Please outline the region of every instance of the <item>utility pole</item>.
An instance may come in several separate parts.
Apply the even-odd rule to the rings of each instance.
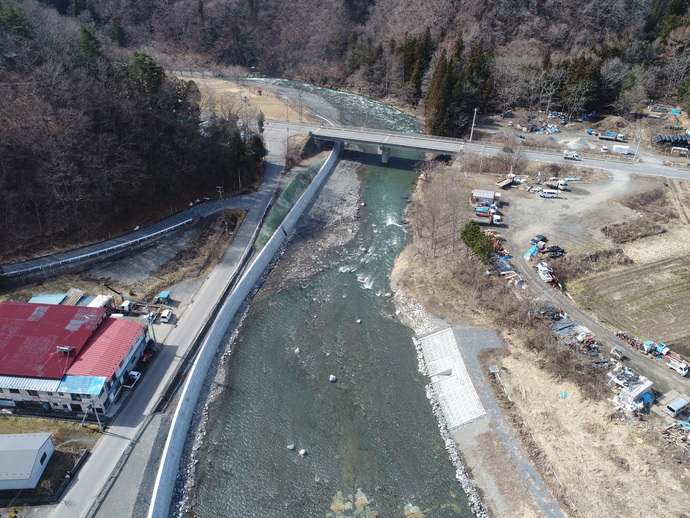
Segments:
[[[97,420],[99,427],[100,431],[103,432],[103,427],[100,421],[100,419],[98,415],[98,411],[96,409],[93,405],[93,402],[89,402],[85,410],[84,416],[81,423],[81,426],[84,426],[84,423],[88,414],[89,410],[93,410]]]
[[[643,133],[641,132],[640,132],[638,141],[634,156],[634,160],[636,160],[641,142],[641,141],[643,137]]]
[[[153,327],[153,322],[155,318],[155,316],[151,316],[149,309],[148,303],[148,299],[145,299],[146,314],[146,318],[148,323],[148,328],[151,333],[152,338],[154,342],[155,348],[157,351],[158,349],[158,345],[155,334],[155,331]]]
[[[221,186],[216,186],[217,191],[219,195],[220,204],[224,222],[224,228],[226,232],[228,229],[228,223],[226,217],[223,201],[222,196],[223,191],[223,187]],[[241,189],[241,184],[240,187]]]
[[[469,143],[471,143],[473,138],[473,134],[475,123],[477,111],[479,109],[475,108],[474,107],[474,112],[472,124],[471,128],[471,132],[469,140]]]
[[[303,106],[302,101],[302,97],[303,91],[300,91],[298,96],[299,100],[299,122],[302,123],[302,108]]]

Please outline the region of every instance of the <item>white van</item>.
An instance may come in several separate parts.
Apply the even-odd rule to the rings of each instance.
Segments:
[[[171,319],[173,315],[172,311],[169,309],[165,309],[167,310],[162,311],[160,315],[160,318],[161,322],[168,323]]]
[[[686,409],[690,403],[683,397],[679,397],[669,403],[666,408],[666,412],[673,417],[675,417]]]
[[[556,198],[559,196],[559,192],[560,191],[556,190],[546,189],[548,190],[542,190],[540,193],[540,197],[545,198]]]

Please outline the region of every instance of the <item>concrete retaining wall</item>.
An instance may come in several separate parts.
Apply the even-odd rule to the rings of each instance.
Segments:
[[[333,169],[338,159],[342,147],[342,143],[336,143],[327,160],[266,245],[247,268],[234,289],[225,302],[202,344],[184,385],[168,436],[155,484],[148,515],[149,518],[166,518],[169,513],[174,488],[183,449],[188,436],[189,428],[198,399],[212,361],[225,334],[233,319],[246,298],[259,280],[295,225]]]

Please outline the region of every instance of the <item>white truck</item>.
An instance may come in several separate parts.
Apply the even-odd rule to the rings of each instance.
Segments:
[[[667,361],[666,365],[671,369],[675,371],[682,376],[686,376],[690,370],[690,366],[685,361],[673,358],[672,358]]]
[[[569,184],[564,180],[556,178],[551,178],[544,183],[545,187],[546,187],[550,189],[565,190],[565,188]]]
[[[570,150],[565,150],[563,155],[565,160],[566,159],[578,161],[581,161],[582,159],[577,152]]]
[[[552,273],[553,271],[545,262],[541,262],[535,267],[539,276],[544,282],[548,283],[553,281]]]
[[[629,153],[629,146],[625,145],[613,145],[612,148],[612,152],[615,153],[623,155],[628,155]]]
[[[479,225],[485,225],[502,226],[502,217],[499,215],[491,214],[487,217],[480,217],[472,218],[472,221],[476,222]]]

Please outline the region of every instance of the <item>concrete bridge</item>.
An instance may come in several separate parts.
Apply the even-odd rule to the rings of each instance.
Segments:
[[[271,125],[283,129],[287,129],[290,134],[308,133],[316,138],[338,142],[378,146],[381,152],[381,159],[384,164],[388,162],[391,148],[407,149],[433,153],[454,155],[461,152],[478,154],[484,156],[495,156],[502,152],[506,144],[484,141],[469,141],[461,139],[374,129],[337,126],[328,126],[304,123],[270,121]],[[636,159],[630,156],[618,156],[610,154],[603,154],[593,151],[578,151],[584,160],[579,162],[567,161],[568,165],[578,167],[594,167],[613,172],[618,171],[629,175],[634,174],[671,178],[690,179],[690,172],[686,169],[665,165],[664,157],[651,154],[638,155]],[[538,162],[564,164],[562,148],[540,148],[516,143],[512,148],[513,152],[521,152],[525,159]]]
[[[463,150],[466,144],[466,140],[453,138],[379,130],[364,128],[340,127],[328,127],[322,126],[308,131],[313,136],[321,139],[359,144],[377,145],[381,151],[381,161],[385,164],[389,162],[391,148],[406,149],[443,154],[456,154]]]

